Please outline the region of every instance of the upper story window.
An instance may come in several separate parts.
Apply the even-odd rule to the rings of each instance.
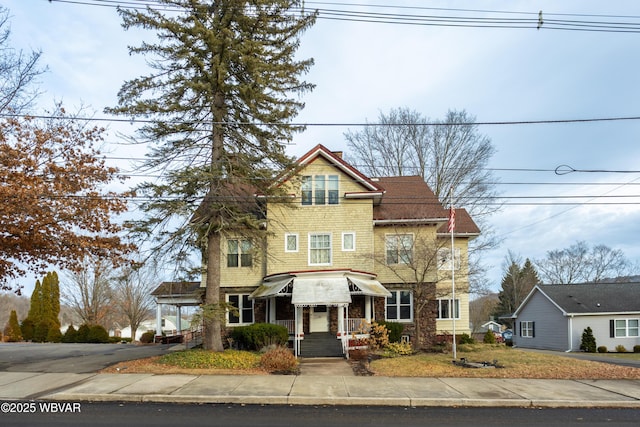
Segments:
[[[252,267],[252,245],[250,240],[236,239],[230,239],[226,242],[228,243],[227,258],[227,267]]]
[[[451,248],[440,248],[437,253],[438,259],[438,270],[452,270]],[[455,247],[454,252],[455,256],[454,261],[455,262],[454,266],[455,270],[460,270],[460,249]]]
[[[298,245],[299,239],[299,235],[296,233],[286,233],[285,236],[285,252],[298,252],[299,248]]]
[[[355,232],[343,232],[342,235],[342,251],[355,251]]]
[[[309,234],[309,265],[331,265],[331,234],[325,233],[320,234]]]
[[[387,265],[402,264],[411,264],[413,261],[413,234],[402,234],[398,235],[386,235],[386,257]]]
[[[339,182],[338,175],[316,175],[312,176],[303,176],[301,185],[302,205],[327,205],[325,204],[336,205],[339,203]]]

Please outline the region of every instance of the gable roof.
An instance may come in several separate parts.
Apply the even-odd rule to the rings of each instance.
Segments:
[[[352,178],[356,182],[363,186],[367,191],[380,192],[384,190],[377,184],[377,182],[366,176],[342,159],[341,154],[333,152],[321,144],[320,143],[298,159],[297,163],[301,166],[307,165],[311,163],[318,157],[322,157],[337,168]],[[286,181],[288,177],[283,180]]]
[[[536,285],[514,314],[515,318],[534,293],[539,292],[562,311],[565,315],[572,314],[580,314],[584,315],[591,314],[622,313],[640,313],[640,282],[631,283],[595,283],[560,285]]]

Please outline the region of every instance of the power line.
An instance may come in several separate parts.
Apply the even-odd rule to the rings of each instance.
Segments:
[[[551,13],[503,11],[474,9],[433,8],[413,6],[367,5],[354,3],[320,2],[306,2],[320,6],[326,5],[333,8],[318,7],[313,10],[318,12],[318,19],[353,22],[400,25],[482,28],[529,29],[541,29],[572,31],[584,31],[618,33],[640,33],[640,23],[629,21],[640,17],[629,15],[563,14]],[[129,1],[97,0],[49,0],[52,2],[139,10],[150,8],[160,11],[173,12],[185,12],[182,8],[150,0],[137,2]],[[390,9],[416,12],[410,13],[370,12],[355,9],[360,8],[372,10]],[[593,20],[575,20],[546,18],[555,16],[589,18]],[[304,13],[304,8],[292,8],[290,14]],[[506,15],[506,18],[492,16],[488,17],[478,16],[478,14]],[[433,12],[445,12],[450,14],[444,15],[437,15]],[[623,19],[628,21],[618,22],[611,19]],[[510,18],[521,14],[524,18]],[[335,6],[351,8],[336,9]],[[433,14],[423,14],[426,10]]]
[[[289,123],[269,122],[223,122],[195,120],[191,121],[180,121],[153,119],[94,117],[79,117],[43,115],[0,113],[0,117],[9,118],[28,118],[52,120],[69,120],[139,124],[148,124],[165,123],[179,125],[200,125],[243,126],[280,126],[303,127],[372,127],[377,126],[382,127],[431,126],[437,127],[454,126],[502,126],[525,125],[568,124],[603,122],[634,121],[640,120],[640,116],[593,117],[589,118],[559,119],[525,120],[514,120],[482,121],[466,123],[433,122],[401,123],[352,122],[293,122]],[[210,131],[207,129],[194,129],[190,131]]]

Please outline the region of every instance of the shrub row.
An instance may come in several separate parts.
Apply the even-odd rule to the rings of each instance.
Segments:
[[[100,325],[91,325],[83,324],[76,330],[73,325],[70,325],[65,333],[62,337],[62,343],[106,343],[110,342],[110,338],[105,328]]]
[[[231,331],[231,336],[236,346],[240,349],[257,351],[270,346],[286,346],[289,338],[288,331],[286,327],[279,325],[264,323],[256,323],[251,325],[236,327]]]

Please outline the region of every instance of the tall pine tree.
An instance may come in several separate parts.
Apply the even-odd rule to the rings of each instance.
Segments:
[[[499,302],[494,313],[495,317],[507,316],[515,312],[516,310],[536,284],[540,284],[540,280],[534,266],[529,259],[526,259],[522,267],[517,259],[510,253],[507,259],[507,267],[501,285],[501,289],[498,295]]]
[[[300,0],[223,0],[206,2],[199,0],[157,0],[160,7],[143,10],[120,9],[125,28],[139,27],[158,32],[155,40],[130,49],[131,53],[151,56],[148,61],[153,70],[149,75],[126,82],[118,93],[119,106],[105,110],[111,113],[147,119],[133,140],[153,145],[145,167],[163,170],[164,182],[145,183],[137,191],[152,198],[144,207],[149,219],[137,223],[134,231],[148,235],[157,231],[156,253],[171,254],[173,264],[189,258],[186,248],[201,247],[206,268],[206,306],[220,313],[220,262],[221,234],[231,229],[248,234],[261,233],[260,223],[254,219],[261,206],[252,202],[255,192],[269,195],[279,190],[270,186],[274,172],[292,167],[292,159],[285,154],[284,147],[302,127],[291,123],[304,105],[296,96],[313,89],[313,85],[299,78],[313,65],[313,59],[299,60],[295,58],[301,34],[315,22],[316,13],[306,13]],[[217,315],[206,317],[204,347],[211,350],[222,351],[221,318]],[[165,15],[162,6],[179,11]]]
[[[31,339],[38,342],[45,341],[59,341],[60,329],[59,315],[60,311],[60,300],[59,281],[57,273],[53,272],[49,272],[41,281],[37,281],[31,296],[29,312],[27,317],[23,323],[33,325],[33,335],[26,333],[24,339]]]

